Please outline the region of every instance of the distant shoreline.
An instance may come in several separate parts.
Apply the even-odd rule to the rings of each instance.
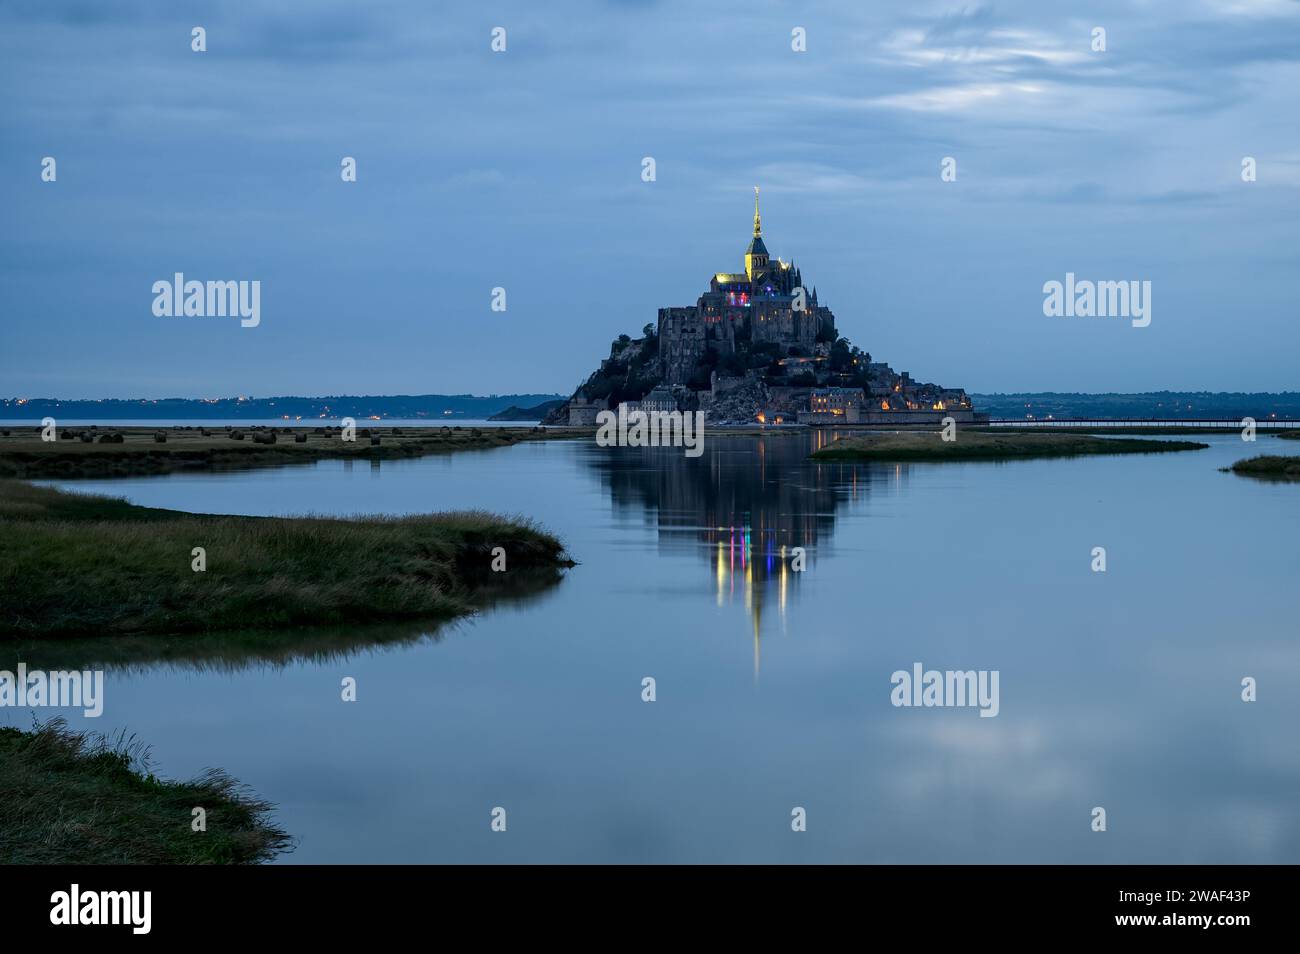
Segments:
[[[512,408],[529,408],[551,401],[568,399],[563,395],[526,393],[479,396],[470,394],[297,396],[198,398],[65,399],[12,397],[0,399],[0,419],[33,424],[48,416],[61,419],[158,421],[162,420],[251,422],[258,421],[328,425],[350,416],[358,421],[406,419],[430,426],[473,419],[484,420]]]
[[[468,450],[485,450],[519,443],[573,436],[564,430],[524,426],[479,428],[456,425],[414,428],[358,422],[354,441],[344,441],[337,427],[285,427],[193,425],[116,427],[95,425],[58,427],[55,441],[42,441],[39,427],[0,428],[0,478],[35,479],[75,479],[157,475],[182,471],[220,471],[308,464],[327,459],[375,461],[403,459]]]
[[[1016,419],[1031,422],[1063,418],[1160,419],[1253,418],[1262,421],[1273,417],[1300,420],[1300,392],[1233,392],[1160,391],[1123,393],[1041,392],[969,393],[974,408],[995,418]]]
[[[119,399],[0,398],[0,422],[11,426],[37,423],[45,416],[55,417],[60,423],[121,421],[156,422],[286,423],[304,425],[336,423],[346,416],[389,424],[405,422],[412,426],[434,426],[444,423],[479,423],[510,410],[532,410],[552,402],[566,402],[569,395],[556,393],[480,394],[293,396],[202,398],[141,398]],[[1253,417],[1261,421],[1271,417],[1300,419],[1300,391],[1254,392],[1166,391],[1130,392],[1013,392],[970,392],[975,408],[996,418],[1035,420],[1075,417],[1175,419]]]

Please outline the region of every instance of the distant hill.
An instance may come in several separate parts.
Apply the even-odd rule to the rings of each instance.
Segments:
[[[530,393],[482,396],[468,395],[327,396],[323,397],[280,396],[263,398],[241,397],[210,399],[175,398],[145,399],[63,400],[47,398],[22,398],[0,399],[0,418],[38,420],[45,416],[88,419],[259,419],[282,418],[325,419],[345,417],[371,418],[485,419],[511,408],[530,407],[549,401],[564,400],[562,395]]]
[[[567,403],[563,398],[544,402],[533,407],[522,408],[514,405],[488,418],[493,421],[540,421],[553,411]]]
[[[970,394],[973,406],[995,418],[1020,419],[1031,418],[1145,418],[1172,419],[1252,417],[1261,421],[1273,416],[1280,418],[1300,418],[1300,392],[1184,392],[1162,391],[1133,393],[1070,393],[1058,392]]]

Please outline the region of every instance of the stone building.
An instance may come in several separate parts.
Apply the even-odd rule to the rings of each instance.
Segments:
[[[648,392],[642,400],[620,402],[618,407],[619,413],[631,413],[635,411],[669,413],[680,411],[685,412],[698,409],[699,401],[697,396],[686,387],[678,385],[669,386],[659,385]]]
[[[830,387],[810,389],[807,409],[799,412],[797,416],[797,423],[814,424],[854,424],[859,422],[859,417],[864,401],[864,391],[859,388]]]
[[[597,414],[601,411],[608,410],[608,401],[604,399],[593,401],[588,400],[585,394],[580,389],[569,402],[567,407],[568,413],[567,424],[571,426],[595,426]]]
[[[816,291],[803,288],[800,270],[794,264],[770,257],[762,237],[758,190],[756,186],[753,236],[743,256],[743,272],[713,274],[708,291],[701,295],[695,305],[661,308],[658,313],[659,357],[663,384],[686,385],[709,347],[722,359],[735,352],[737,340],[746,339],[755,345],[771,343],[811,353],[818,342],[835,338],[835,321],[831,310],[818,304]]]
[[[681,385],[660,385],[649,391],[639,404],[641,410],[648,412],[655,411],[669,413],[676,411],[694,410],[695,401],[689,389]]]

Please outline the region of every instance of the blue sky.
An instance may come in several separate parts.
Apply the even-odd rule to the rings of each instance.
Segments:
[[[1286,0],[1068,4],[575,2],[567,3],[275,3],[11,2],[0,3],[0,200],[5,210],[0,236],[0,395],[65,397],[569,391],[605,356],[610,339],[655,320],[657,307],[693,303],[715,270],[737,270],[749,235],[753,184],[763,186],[765,239],[772,253],[796,261],[853,342],[915,377],[974,390],[1298,389],[1300,240],[1300,4]],[[189,278],[261,280],[262,323],[153,316],[151,284],[180,271]],[[1083,279],[1152,281],[1152,323],[1044,317],[1042,285],[1071,271]],[[206,27],[208,52],[190,51],[191,27]],[[357,158],[358,182],[341,182],[341,157]],[[56,157],[58,181],[41,182],[41,157]],[[507,312],[489,310],[492,287],[507,288]],[[507,52],[490,51],[492,27],[507,28]],[[1242,157],[1257,159],[1258,182],[1241,182]],[[940,181],[942,157],[957,159],[957,182]],[[657,181],[641,181],[642,157],[656,158]],[[1106,28],[1107,51],[1091,51],[1091,31]],[[793,28],[806,29],[807,52],[791,51]]]

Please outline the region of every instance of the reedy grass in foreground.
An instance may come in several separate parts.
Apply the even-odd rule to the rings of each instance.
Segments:
[[[472,612],[474,584],[490,576],[491,549],[504,547],[508,570],[559,569],[570,564],[559,541],[527,521],[471,512],[399,517],[250,517],[194,514],[134,506],[122,500],[75,494],[9,481],[0,482],[0,636],[105,636],[144,633],[170,633],[408,619],[444,619]],[[195,546],[206,550],[206,572],[196,572],[190,567]]]
[[[189,782],[161,780],[150,772],[148,750],[132,737],[113,738],[71,731],[60,718],[25,732],[11,728],[0,729],[0,864],[235,864],[265,861],[292,847],[289,836],[268,819],[273,808],[221,771],[210,769]],[[206,812],[206,832],[192,831],[193,809],[200,806]]]
[[[1200,442],[1132,439],[1113,439],[1073,433],[1004,433],[959,428],[954,441],[942,441],[940,431],[882,433],[842,438],[810,455],[818,460],[961,461],[1028,459],[1109,454],[1165,452],[1202,449],[1209,446]]]

